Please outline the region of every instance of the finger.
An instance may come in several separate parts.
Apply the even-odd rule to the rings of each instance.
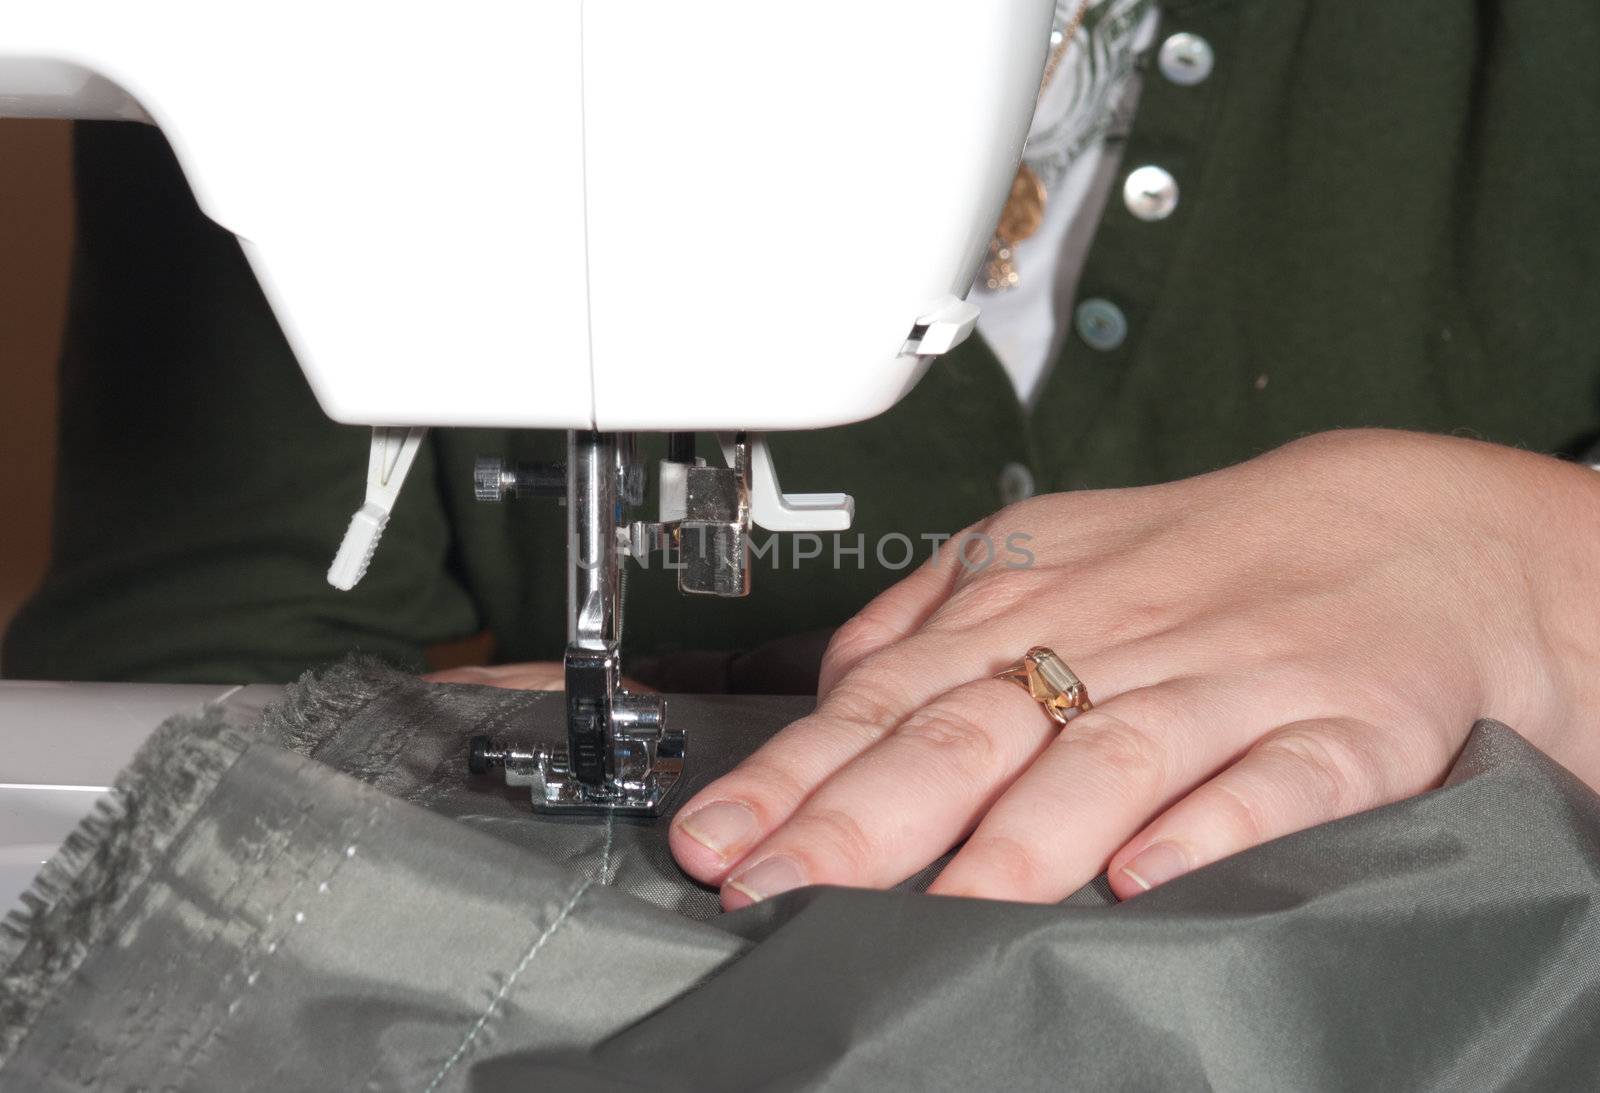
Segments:
[[[826,696],[840,679],[867,657],[911,635],[921,628],[953,588],[961,570],[959,563],[944,557],[945,552],[938,552],[910,575],[880,594],[835,632],[824,655],[819,676],[818,697]]]
[[[1039,902],[1056,902],[1099,874],[1112,854],[1157,813],[1235,758],[1262,729],[1252,723],[1252,705],[1272,706],[1270,695],[1248,694],[1214,676],[1176,680],[1126,693],[1070,720],[1067,727],[987,813],[968,840],[929,889],[932,893]]]
[[[424,681],[434,683],[467,684],[522,690],[564,691],[565,668],[561,662],[526,662],[506,665],[482,666],[465,666],[429,673],[419,677]],[[654,693],[653,689],[636,681],[624,678],[621,686],[632,693]]]
[[[724,904],[729,910],[801,885],[822,883],[855,886],[887,886],[910,876],[952,846],[1060,728],[1036,701],[1012,682],[985,679],[957,688],[929,702],[823,784],[787,821],[754,849],[725,883]]]
[[[541,690],[562,690],[564,683],[564,668],[560,662],[530,662],[504,665],[464,666],[426,674],[421,677],[424,681],[435,683],[471,684],[512,689]]]
[[[926,702],[948,687],[929,690],[928,672],[897,670],[902,659],[943,666],[963,658],[962,641],[955,636],[923,633],[902,642],[906,654],[886,666],[863,663],[822,700],[813,714],[797,720],[768,740],[730,773],[706,786],[679,810],[669,834],[669,844],[681,868],[706,884],[720,884],[730,867],[789,816],[828,777],[891,730],[908,711]],[[979,671],[965,675],[965,679],[989,674]]]
[[[1327,719],[1288,724],[1261,739],[1240,760],[1193,791],[1151,823],[1112,858],[1107,874],[1114,892],[1125,899],[1189,871],[1260,843],[1413,795],[1433,785],[1436,771],[1447,768],[1451,756],[1433,753],[1428,745],[1397,751],[1400,735],[1357,720]],[[1404,734],[1419,740],[1423,734]]]
[[[930,627],[861,663],[824,698],[814,713],[783,729],[731,772],[704,788],[679,811],[668,840],[679,866],[703,883],[720,885],[734,865],[781,824],[831,775],[877,742],[918,709],[961,684],[990,677],[1008,661],[993,652],[1016,643],[1003,632],[991,642],[987,633],[981,641],[962,631]],[[1152,683],[1182,669],[1194,645],[1171,638],[1137,647],[1120,648],[1103,657],[1080,658],[1063,642],[1054,643],[1089,685],[1097,700]]]

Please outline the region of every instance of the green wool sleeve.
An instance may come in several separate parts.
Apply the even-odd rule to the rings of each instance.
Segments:
[[[366,581],[348,594],[329,588],[324,576],[350,516],[362,500],[369,431],[332,423],[321,413],[233,236],[201,215],[163,138],[151,127],[122,123],[81,124],[76,135],[78,226],[69,321],[61,365],[59,468],[51,569],[40,590],[14,621],[3,644],[6,677],[241,682],[291,679],[310,663],[360,648],[403,664],[419,663],[424,645],[475,632],[481,626],[472,600],[451,567],[452,542],[431,442],[420,455]]]

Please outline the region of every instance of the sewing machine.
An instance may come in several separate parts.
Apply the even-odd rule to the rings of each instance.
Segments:
[[[205,213],[237,235],[324,411],[336,421],[373,426],[365,493],[328,575],[348,589],[364,575],[427,427],[479,426],[569,429],[565,466],[507,467],[489,455],[476,469],[477,495],[488,503],[552,493],[566,497],[568,536],[567,743],[535,748],[474,741],[473,767],[530,786],[535,806],[654,813],[679,776],[689,727],[672,722],[661,698],[621,689],[621,571],[628,558],[668,551],[684,593],[739,597],[748,591],[750,530],[842,531],[853,517],[848,495],[783,493],[763,433],[859,421],[887,409],[974,326],[978,308],[965,300],[1014,174],[1045,61],[1054,0],[824,0],[798,8],[733,0],[548,0],[535,4],[463,0],[445,8],[284,0],[271,6],[58,0],[9,10],[0,38],[0,115],[139,120],[165,131]],[[669,432],[669,458],[649,469],[635,455],[638,431]],[[658,512],[638,511],[650,472],[658,474]],[[696,431],[718,433],[717,451],[695,451]]]

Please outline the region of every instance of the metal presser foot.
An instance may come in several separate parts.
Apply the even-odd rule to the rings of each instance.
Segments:
[[[538,812],[601,811],[630,816],[658,816],[682,773],[686,738],[681,730],[664,726],[661,705],[652,714],[656,719],[653,729],[637,723],[622,728],[617,736],[616,765],[597,788],[584,783],[571,766],[569,746],[523,747],[498,743],[483,735],[472,738],[468,765],[471,773],[483,775],[503,769],[506,785],[529,786],[533,808]],[[619,695],[618,698],[633,699],[646,696]]]
[[[496,459],[480,460],[475,472],[477,498],[488,501],[565,493],[568,502],[567,643],[564,657],[567,736],[565,746],[503,745],[479,736],[472,743],[469,767],[477,775],[502,769],[507,784],[529,786],[534,808],[543,811],[593,811],[656,816],[682,774],[686,747],[683,728],[668,723],[666,703],[660,696],[631,694],[621,688],[622,562],[629,556],[645,561],[658,551],[672,556],[680,592],[738,598],[749,592],[752,526],[778,531],[839,532],[850,526],[854,502],[845,494],[783,494],[764,440],[741,433],[720,436],[718,466],[695,457],[693,433],[668,433],[669,455],[660,465],[659,520],[627,522],[626,511],[643,503],[644,477],[630,434],[569,432],[566,466],[508,468]]]
[[[506,468],[493,460],[481,460],[475,475],[480,500],[555,493],[563,478],[568,509],[567,645],[564,657],[567,743],[538,746],[506,745],[481,737],[472,740],[468,767],[474,775],[502,771],[507,785],[529,786],[533,808],[543,812],[591,811],[640,816],[657,815],[682,774],[685,751],[684,731],[667,723],[666,703],[660,696],[632,694],[620,688],[621,562],[651,526],[653,543],[660,543],[660,525],[624,526],[623,512],[643,501],[643,469],[633,460],[631,437],[589,432],[569,434],[568,461],[564,468]]]

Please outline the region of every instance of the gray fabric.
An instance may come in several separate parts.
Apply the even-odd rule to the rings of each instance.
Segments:
[[[403,799],[535,851],[577,872],[686,916],[707,920],[720,911],[716,892],[693,883],[676,867],[666,843],[667,822],[679,804],[728,771],[765,739],[812,708],[813,699],[788,696],[675,695],[667,698],[668,716],[689,731],[691,756],[663,820],[530,817],[528,790],[506,786],[501,779],[470,776],[466,770],[467,743],[475,733],[511,740],[560,740],[564,733],[564,700],[559,694],[510,691],[485,687],[435,687],[370,660],[354,659],[301,681],[287,701],[267,713],[261,728],[269,737]],[[1108,887],[1098,882],[1074,897],[1072,903],[1115,903]],[[906,890],[924,890],[942,866],[942,860],[905,882]]]
[[[492,1041],[497,1051],[572,1048],[647,1014],[744,946],[737,938],[631,900],[508,843],[419,809],[314,761],[267,744],[218,733],[216,718],[167,726],[141,757],[147,778],[123,794],[118,842],[162,843],[142,864],[124,862],[43,912],[50,925],[34,924],[16,964],[48,967],[53,953],[77,954],[74,967],[1,1042],[16,1044],[0,1072],[5,1089],[463,1089],[469,1053]],[[148,820],[147,807],[171,793],[150,774],[174,766],[203,766],[209,784]],[[96,912],[89,930],[78,929],[85,908]],[[543,975],[546,967],[564,969],[554,983]],[[119,881],[114,895],[100,890],[106,880]]]
[[[162,727],[124,778],[114,805],[90,822],[43,878],[35,904],[1,939],[0,1086],[6,1089],[391,1089],[941,1087],[1344,1089],[1586,1088],[1600,1079],[1600,799],[1505,727],[1480,723],[1444,789],[1242,853],[1118,907],[1099,888],[1079,895],[1089,906],[1035,907],[892,892],[813,889],[705,922],[712,897],[676,874],[664,852],[662,824],[535,819],[521,794],[463,778],[465,733],[559,730],[560,703],[542,696],[429,686],[355,662],[304,682],[247,734],[214,715]],[[672,698],[672,716],[690,719],[696,779],[708,779],[805,706],[786,700]]]
[[[269,712],[262,728],[274,738],[390,794],[541,855],[582,877],[618,888],[664,908],[704,920],[719,911],[716,893],[691,883],[676,867],[666,846],[666,824],[651,820],[532,816],[527,788],[507,787],[501,778],[473,776],[467,772],[468,741],[479,733],[511,741],[560,740],[564,733],[564,699],[560,694],[512,691],[477,686],[436,687],[369,661],[354,660],[301,682],[290,701]],[[667,716],[688,729],[691,753],[683,783],[674,790],[673,807],[728,770],[760,742],[812,707],[811,698],[686,695],[667,698]]]

